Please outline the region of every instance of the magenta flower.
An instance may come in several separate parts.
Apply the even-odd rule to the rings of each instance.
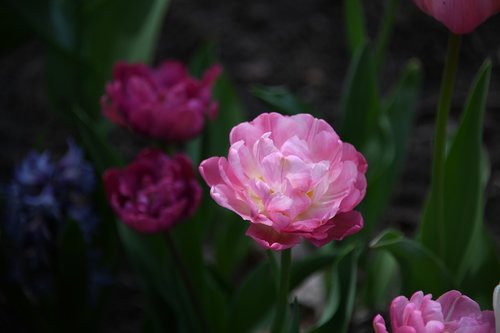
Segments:
[[[199,168],[201,174],[211,189],[211,196],[218,204],[235,212],[251,223],[246,233],[266,249],[282,250],[295,246],[303,237],[319,247],[333,240],[339,240],[360,230],[364,226],[361,214],[353,210],[365,195],[366,183],[365,173],[367,168],[366,160],[352,145],[342,142],[330,125],[307,114],[284,116],[276,113],[262,114],[251,122],[242,123],[233,128],[230,134],[229,158],[213,157],[202,162]]]
[[[500,0],[413,0],[419,8],[442,23],[452,32],[456,34],[465,34],[472,31],[491,16],[500,11]]]
[[[156,69],[152,69],[144,64],[127,64],[119,61],[115,66],[113,74],[113,81],[106,85],[106,93],[101,99],[101,105],[104,113],[110,120],[118,125],[129,128],[140,135],[168,142],[181,142],[194,137],[200,133],[204,126],[206,117],[213,119],[216,115],[218,108],[218,103],[212,100],[211,89],[221,70],[220,65],[215,65],[208,69],[201,80],[197,80],[189,76],[186,68],[182,63],[174,61],[165,61]]]
[[[495,333],[495,323],[493,311],[481,311],[478,304],[466,296],[457,291],[453,290],[444,294],[435,301],[430,294],[424,296],[422,291],[416,292],[409,301],[405,296],[400,296],[394,299],[391,305],[390,311],[392,331],[394,333]],[[373,326],[376,333],[388,333],[384,320],[379,314],[373,319]]]
[[[145,149],[139,153],[135,161],[123,169],[115,168],[109,169],[104,173],[103,180],[109,203],[121,220],[130,227],[140,232],[151,233],[166,230],[184,218],[191,216],[198,207],[201,197],[201,188],[196,180],[194,170],[191,162],[187,156],[180,154],[170,158],[159,150]]]

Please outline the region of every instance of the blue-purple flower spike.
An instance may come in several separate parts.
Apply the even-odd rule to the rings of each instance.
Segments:
[[[84,159],[83,151],[71,138],[68,142],[68,149],[65,155],[57,161],[53,160],[48,152],[39,153],[32,152],[17,166],[12,179],[5,192],[6,216],[3,229],[11,242],[8,247],[10,270],[10,279],[20,284],[27,295],[35,300],[52,290],[52,276],[55,264],[54,259],[57,248],[57,241],[63,225],[67,220],[74,220],[79,226],[85,241],[89,245],[98,225],[98,219],[91,206],[89,196],[95,185],[95,176],[91,164]],[[90,268],[96,267],[95,263],[88,266]],[[89,255],[89,260],[95,262],[90,257],[96,257]]]

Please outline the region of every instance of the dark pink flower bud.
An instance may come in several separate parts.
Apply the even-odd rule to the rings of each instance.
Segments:
[[[419,8],[442,23],[452,32],[456,34],[465,34],[472,31],[491,16],[500,11],[500,0],[413,0]]]
[[[103,180],[109,203],[121,220],[130,227],[140,232],[151,233],[162,231],[167,229],[184,218],[191,216],[198,207],[201,197],[201,189],[196,179],[192,163],[185,154],[177,154],[172,159],[157,149],[146,149],[141,151],[135,160],[124,169],[114,168],[109,169],[104,173]]]
[[[106,92],[101,99],[101,104],[103,112],[111,121],[121,126],[129,128],[140,135],[168,142],[181,142],[193,138],[203,130],[206,116],[212,119],[217,115],[218,103],[212,100],[211,89],[222,70],[219,65],[214,65],[207,70],[200,81],[190,76],[184,64],[176,61],[165,61],[157,69],[152,69],[143,64],[127,64],[119,61],[115,66],[112,81],[106,85]]]

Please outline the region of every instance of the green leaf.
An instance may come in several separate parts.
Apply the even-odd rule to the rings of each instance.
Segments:
[[[341,134],[343,140],[352,144],[359,150],[366,154],[366,149],[372,138],[379,120],[380,109],[381,110],[376,79],[376,75],[372,53],[366,44],[359,46],[353,56],[343,88],[341,104],[342,116]]]
[[[405,238],[400,232],[393,230],[388,230],[380,235],[370,243],[371,248],[386,250],[392,254],[399,264],[402,280],[402,285],[404,294],[411,294],[417,290],[421,290],[436,295],[440,295],[444,292],[451,289],[456,288],[447,269],[441,260],[431,252],[416,241]]]
[[[319,321],[318,326],[309,332],[313,333],[321,333],[325,332],[346,333],[350,324],[353,310],[356,292],[357,272],[358,263],[361,252],[361,248],[355,248],[355,243],[342,248],[342,253],[328,275],[330,281],[327,281],[332,287],[330,291],[325,310],[322,317]]]
[[[360,208],[363,213],[365,224],[364,233],[369,237],[388,204],[400,174],[406,158],[407,150],[414,121],[415,110],[420,90],[422,76],[419,61],[411,60],[407,65],[395,87],[383,107],[383,111],[380,116],[381,122],[384,126],[380,128],[380,136],[384,140],[372,140],[381,143],[377,156],[374,158],[369,155],[368,185],[368,189]]]
[[[194,289],[195,287],[197,293],[203,294],[205,274],[206,276],[205,265],[203,258],[204,235],[207,228],[206,217],[208,214],[208,200],[202,200],[201,204],[194,216],[191,218],[178,224],[169,231],[172,240],[176,245],[179,250],[179,254],[183,262],[190,264],[185,266],[193,281]]]
[[[186,285],[182,278],[176,270],[175,264],[170,255],[163,238],[161,235],[142,235],[130,229],[122,223],[118,223],[118,233],[122,241],[124,247],[133,267],[142,283],[142,287],[152,310],[161,313],[161,307],[168,306],[175,314],[176,324],[178,328],[178,332],[201,332],[202,328],[199,319],[196,314],[194,306],[186,289]],[[172,324],[162,317],[165,322],[159,323],[160,327],[167,328]]]
[[[313,113],[312,107],[308,105],[292,94],[286,87],[280,86],[270,86],[256,85],[251,88],[251,93],[258,98],[267,106],[272,110],[281,113],[291,115],[303,113]]]
[[[399,0],[389,0],[381,22],[380,27],[375,45],[375,62],[377,70],[380,72],[382,68],[385,57],[386,50],[393,30],[394,22],[398,6],[399,6]]]
[[[59,308],[60,320],[59,324],[63,331],[77,329],[77,332],[85,332],[91,329],[88,314],[87,306],[89,303],[89,273],[87,265],[88,261],[85,242],[80,228],[76,222],[69,220],[65,224],[61,234],[60,245],[58,253],[57,270],[57,299]]]
[[[80,91],[84,108],[95,116],[99,116],[99,97],[103,94],[105,82],[109,79],[113,65],[118,60],[124,60],[128,62],[151,62],[155,49],[164,15],[169,4],[170,0],[149,0],[139,1],[107,0],[95,5],[95,1],[83,5],[82,21],[84,25],[80,27],[81,31],[80,47],[78,53],[87,65],[88,71],[81,75],[82,81]]]
[[[43,40],[48,47],[46,55],[49,93],[58,111],[65,111],[76,102],[95,120],[99,115],[99,97],[103,94],[105,81],[109,79],[113,65],[118,60],[149,62],[152,58],[165,12],[169,4],[168,0],[123,1],[119,0],[85,1],[61,0],[47,0],[41,1],[29,0],[17,1],[9,0],[9,4],[17,13]]]
[[[237,289],[231,307],[229,332],[242,332],[250,330],[260,323],[273,308],[276,292],[276,284],[269,261],[267,260],[260,264],[249,274]],[[333,264],[339,255],[343,255],[343,251],[338,253],[321,253],[309,256],[302,260],[292,264],[290,275],[290,291],[297,287],[307,278],[312,274]]]
[[[249,273],[235,292],[234,299],[231,305],[231,310],[229,320],[229,327],[227,332],[248,332],[258,324],[272,307],[276,296],[276,292],[274,280],[268,260],[259,264],[253,271]]]
[[[500,275],[500,258],[497,245],[492,237],[491,233],[482,225],[480,228],[476,229],[471,237],[471,241],[469,245],[470,251],[466,253],[466,258],[464,258],[464,263],[468,263],[466,272],[463,279],[460,283],[459,290],[479,303],[483,309],[491,308],[491,293],[498,283],[498,278]]]
[[[285,332],[292,333],[300,333],[300,318],[301,320],[300,306],[296,297],[295,297],[293,302],[291,306],[291,311],[287,311],[288,317],[286,322],[287,324],[287,328],[286,326]]]
[[[455,283],[460,283],[469,266],[474,265],[477,258],[466,255],[468,251],[472,251],[471,244],[477,241],[472,238],[474,234],[479,235],[476,229],[481,228],[483,224],[482,214],[484,207],[484,186],[482,173],[484,169],[482,165],[484,159],[482,155],[482,136],[483,118],[491,73],[491,61],[486,61],[480,69],[472,86],[461,121],[449,148],[445,163],[444,182],[444,216],[443,231],[445,238],[444,244],[439,244],[435,227],[436,222],[432,219],[435,208],[433,191],[429,194],[419,232],[419,239],[423,244],[436,253],[440,253],[437,248],[441,245],[444,250],[442,259],[453,273]]]
[[[191,75],[198,78],[202,77],[206,69],[212,65],[217,62],[216,48],[214,43],[210,42],[203,42],[197,49],[194,53],[189,62],[189,70]]]
[[[194,216],[186,221],[175,226],[170,232],[172,235],[172,239],[176,244],[179,250],[179,254],[190,277],[194,291],[198,297],[204,311],[204,316],[211,328],[211,332],[222,332],[227,324],[228,300],[227,292],[224,286],[220,285],[212,273],[208,271],[204,258],[204,248],[205,244],[204,237],[209,226],[207,222],[212,216],[211,211],[214,204],[208,198],[208,193],[206,196],[207,200],[203,200],[200,207]],[[226,252],[232,253],[236,252],[240,244],[232,244],[234,245],[226,248]],[[233,251],[227,251],[228,248],[235,250]]]
[[[366,306],[372,310],[382,310],[387,308],[388,303],[392,298],[396,297],[399,290],[398,272],[398,265],[393,255],[387,251],[380,250],[370,252],[364,265],[366,276],[363,281],[363,299]]]
[[[212,121],[208,122],[204,133],[201,159],[213,156],[226,156],[229,146],[229,134],[232,128],[245,120],[245,113],[236,90],[227,73],[223,72],[217,81],[212,91],[213,99],[219,102],[219,110],[216,118]],[[203,73],[208,67],[217,62],[214,44],[208,43],[204,43],[199,48],[190,61],[190,71],[193,76],[201,77]]]
[[[363,8],[360,0],[344,0],[344,12],[347,37],[348,46],[352,54],[354,54],[360,45],[367,43],[367,38],[364,17]]]
[[[49,22],[51,23],[51,34],[53,35],[60,45],[69,50],[76,50],[77,38],[78,38],[77,34],[79,31],[79,26],[82,25],[80,12],[81,10],[80,5],[81,1],[65,0],[49,0],[48,15]]]
[[[105,125],[104,120],[99,121],[95,121],[90,118],[87,113],[76,107],[72,109],[72,117],[79,134],[85,150],[89,155],[96,170],[99,175],[102,175],[105,170],[110,167],[123,165],[122,157],[117,153],[116,149],[112,147],[109,141],[106,137],[103,129]]]
[[[215,238],[215,254],[217,262],[218,271],[224,278],[229,279],[231,278],[233,273],[244,260],[250,250],[252,242],[250,238],[245,235],[248,224],[240,216],[219,207],[214,207],[217,214],[216,217],[216,221],[223,221],[214,227],[217,231]]]
[[[343,253],[317,253],[317,254],[308,256],[308,257],[300,261],[293,263],[291,270],[290,286],[294,287],[298,286],[313,273],[333,264],[337,259],[343,256]]]
[[[199,161],[212,156],[226,156],[229,146],[229,133],[234,126],[244,121],[245,115],[238,96],[232,83],[226,74],[222,73],[215,85],[212,92],[214,99],[219,102],[219,109],[216,119],[208,122],[201,142],[188,146],[193,154],[200,154],[198,158]],[[243,222],[239,216],[216,205],[210,198],[210,203],[206,213],[211,213],[210,217],[205,216],[204,223],[205,227],[212,221],[211,229],[215,230],[214,235],[215,242],[214,246],[218,273],[224,278],[228,280],[236,267],[248,253],[250,242],[245,235],[247,224]],[[190,70],[193,75],[200,77],[207,68],[216,62],[216,57],[214,45],[210,43],[205,43],[197,51],[190,62]]]
[[[245,114],[239,98],[233,85],[226,74],[224,72],[218,80],[213,90],[214,99],[219,102],[219,111],[216,119],[208,124],[206,147],[204,145],[204,157],[215,156],[226,156],[229,148],[229,134],[232,128],[245,120]]]
[[[210,274],[205,278],[206,286],[204,291],[204,295],[202,300],[206,318],[210,324],[211,332],[225,332],[229,321],[229,294],[227,291],[226,286],[222,286],[216,278],[211,274]]]
[[[184,147],[184,151],[191,159],[194,166],[198,166],[201,162],[202,155],[203,137],[199,136],[195,138],[186,143]]]

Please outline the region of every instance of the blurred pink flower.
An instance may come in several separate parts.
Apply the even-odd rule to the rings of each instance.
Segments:
[[[101,106],[105,115],[113,122],[121,126],[126,127],[141,135],[169,142],[181,142],[194,137],[202,131],[207,116],[212,119],[217,115],[218,103],[212,100],[211,89],[221,70],[220,65],[215,65],[208,69],[201,80],[197,80],[189,76],[186,68],[182,63],[175,61],[165,61],[157,69],[152,69],[144,64],[127,64],[123,62],[116,63],[113,74],[113,81],[106,85],[106,93],[101,98]]]
[[[465,34],[472,31],[491,16],[500,11],[500,0],[413,0],[419,8],[442,23],[452,32],[456,34]]]
[[[235,212],[251,223],[246,233],[265,249],[282,250],[295,246],[303,237],[319,247],[333,240],[340,240],[359,231],[363,225],[361,213],[352,210],[365,196],[366,182],[365,174],[367,167],[365,159],[352,145],[342,142],[330,125],[307,114],[284,116],[276,113],[260,114],[253,122],[242,123],[233,128],[230,134],[229,158],[213,157],[202,162],[199,168],[201,174],[211,189],[211,195],[218,204]]]
[[[453,290],[445,293],[434,302],[430,294],[424,296],[422,291],[416,292],[409,301],[405,296],[400,296],[394,299],[391,305],[390,312],[392,332],[396,333],[495,333],[495,327],[493,311],[481,311],[478,304],[466,296],[457,291]],[[384,320],[379,314],[373,319],[373,326],[376,333],[388,333]]]
[[[166,230],[184,218],[191,216],[198,207],[201,197],[201,188],[196,180],[193,166],[188,157],[182,154],[177,154],[172,159],[158,150],[146,149],[139,153],[136,159],[124,169],[114,168],[106,170],[103,177],[104,185],[110,205],[121,220],[130,227],[140,232],[151,233]]]

